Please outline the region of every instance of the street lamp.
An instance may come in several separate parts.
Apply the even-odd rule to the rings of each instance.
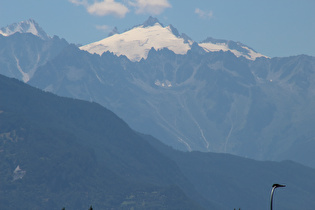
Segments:
[[[273,208],[273,195],[276,188],[281,187],[285,187],[285,185],[275,184],[273,184],[271,194],[270,206],[270,210],[274,209]]]

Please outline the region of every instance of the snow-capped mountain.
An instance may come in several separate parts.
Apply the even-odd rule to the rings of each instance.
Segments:
[[[235,56],[240,57],[242,56],[250,60],[254,60],[259,57],[266,57],[247,46],[239,42],[234,42],[234,41],[210,38],[208,38],[205,40],[198,44],[201,47],[206,51],[208,52],[225,51],[231,51]]]
[[[163,28],[163,25],[155,18],[150,17],[143,25],[137,26],[121,34],[115,34],[111,36],[100,41],[89,44],[81,47],[80,49],[87,51],[91,53],[102,54],[108,50],[116,55],[124,55],[132,61],[139,61],[143,58],[146,59],[151,48],[158,50],[165,48],[169,49],[177,54],[186,54],[189,49],[190,51],[192,42],[188,42],[178,34],[176,34],[177,30],[175,30],[171,25]]]
[[[190,50],[194,41],[184,34],[180,35],[176,28],[171,25],[165,27],[155,18],[150,17],[147,21],[141,25],[136,26],[129,30],[121,34],[113,33],[108,37],[100,41],[83,46],[79,49],[100,55],[107,51],[109,51],[119,56],[124,55],[132,61],[139,61],[143,58],[146,59],[151,48],[158,50],[166,48],[172,51],[176,54],[186,54],[188,50]],[[247,46],[239,42],[209,38],[199,44],[200,47],[207,52],[228,51],[232,52],[235,56],[239,57],[242,56],[250,60],[254,60],[258,57],[266,57]]]
[[[46,33],[33,19],[31,19],[17,23],[12,24],[6,27],[1,28],[0,30],[0,34],[4,36],[9,36],[18,32],[21,33],[31,33],[36,36],[40,37],[41,39],[46,40],[50,39],[50,38]]]
[[[55,36],[50,38],[40,26],[33,20],[29,19],[30,20],[23,21],[19,23],[15,23],[1,29],[0,32],[0,44],[1,48],[0,53],[0,74],[10,77],[16,78],[25,82],[28,82],[36,72],[37,68],[52,59],[62,51],[65,47],[69,45],[65,40]]]
[[[181,34],[172,26],[165,27],[154,18],[150,18],[148,21],[121,34],[116,34],[107,38],[114,40],[106,43],[111,47],[116,47],[116,52],[122,55],[129,49],[132,56],[132,46],[136,52],[142,52],[145,59],[140,62],[132,62],[125,56],[119,57],[108,51],[101,56],[88,53],[55,37],[46,41],[29,33],[16,33],[10,36],[0,36],[0,74],[17,78],[46,91],[69,97],[96,102],[108,108],[125,120],[132,128],[142,133],[149,134],[178,149],[207,151],[229,153],[264,160],[281,160],[290,159],[314,167],[315,135],[314,125],[315,113],[314,109],[315,103],[315,58],[308,56],[295,56],[284,58],[259,58],[254,61],[253,50],[243,44],[236,42],[209,38],[200,44],[192,41],[187,35]],[[138,42],[148,39],[146,44],[126,42],[127,38],[136,40],[138,35]],[[156,43],[167,45],[158,51]],[[174,52],[182,46],[182,54]],[[170,38],[176,41],[172,44],[166,40]],[[118,37],[124,38],[120,42]],[[166,41],[160,41],[164,37]],[[145,45],[151,42],[151,46]]]

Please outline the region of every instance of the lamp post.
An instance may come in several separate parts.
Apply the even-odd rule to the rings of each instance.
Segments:
[[[274,209],[273,208],[273,195],[276,188],[281,187],[285,187],[285,185],[275,184],[273,184],[271,193],[270,206],[270,210]]]

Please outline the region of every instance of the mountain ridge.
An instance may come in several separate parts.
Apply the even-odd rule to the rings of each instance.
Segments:
[[[188,43],[182,38],[178,36],[178,31],[171,26],[165,27],[154,18],[151,17],[143,24],[135,27],[123,33],[119,34],[115,34],[102,40],[80,47],[81,50],[87,51],[93,54],[94,53],[101,55],[105,52],[108,51],[112,52],[117,55],[124,55],[128,57],[131,61],[139,61],[142,59],[146,59],[148,53],[151,48],[159,49],[168,48],[175,52],[179,54],[185,54],[190,48]]]
[[[125,55],[132,61],[139,61],[142,59],[146,59],[147,53],[152,47],[156,50],[159,50],[163,48],[167,48],[178,54],[186,54],[188,50],[190,50],[194,41],[185,34],[180,35],[177,29],[172,25],[165,27],[161,24],[157,18],[150,16],[147,21],[140,25],[138,25],[129,30],[117,35],[115,38],[109,37],[99,41],[82,46],[80,49],[92,53],[96,53],[100,55],[105,52],[108,51],[112,52],[117,55]],[[238,57],[243,56],[247,59],[254,60],[258,57],[267,57],[238,42],[222,40],[213,42],[214,39],[206,39],[204,42],[198,43],[205,51],[210,52],[223,50],[224,51],[230,51]],[[148,46],[142,47],[148,43]],[[167,33],[168,30],[171,33]]]
[[[238,208],[263,210],[269,207],[270,191],[273,183],[287,184],[287,188],[277,195],[276,208],[290,210],[299,209],[312,210],[314,205],[315,185],[314,179],[315,170],[290,161],[280,162],[258,161],[226,154],[177,151],[150,136],[141,134],[130,129],[127,124],[110,111],[96,103],[62,97],[37,89],[15,79],[11,79],[0,75],[0,159],[0,174],[3,181],[0,182],[0,209],[40,209],[84,209],[91,205],[99,209],[190,209],[229,209]]]
[[[158,19],[151,16],[142,24],[144,28],[145,27],[153,26],[158,23],[159,24],[163,27],[164,27],[163,24],[160,23]]]
[[[103,39],[80,47],[82,49],[92,53],[96,53],[100,55],[106,51],[110,51],[117,55],[124,55],[133,61],[139,61],[143,58],[146,59],[147,53],[152,47],[158,50],[163,48],[167,48],[179,54],[184,54],[191,48],[194,41],[184,33],[180,35],[177,29],[171,24],[165,28],[161,22],[158,19],[151,16],[142,24],[137,25],[123,33],[119,33],[116,27],[110,32],[108,37]],[[208,38],[198,44],[207,52],[213,52],[222,50],[225,51],[230,51],[238,57],[243,56],[247,59],[254,60],[258,57],[267,57],[259,53],[258,53],[251,48],[239,42],[235,42],[227,40],[223,40]],[[0,29],[0,34],[4,36],[9,36],[17,32],[22,33],[31,33],[34,35],[39,37],[44,40],[48,40],[51,39],[41,27],[32,19],[23,21],[9,25]],[[134,37],[139,37],[139,33],[142,34],[150,30],[141,30],[137,33],[132,33],[117,40],[110,38],[114,35],[122,36],[124,34],[142,27],[147,29],[157,25],[162,27],[158,29],[153,29],[157,34],[153,36],[152,35],[145,36],[139,39]],[[132,46],[121,44],[121,39],[126,40],[128,36],[133,36],[130,41],[139,42],[132,44]],[[131,48],[135,49],[139,48],[137,53],[134,54],[124,48]],[[140,46],[149,41],[153,42],[150,45],[144,48]],[[165,33],[164,29],[168,30],[176,37],[173,37],[169,34]],[[162,39],[156,43],[155,39]],[[163,42],[170,42],[167,44],[163,44]],[[109,38],[108,42],[104,40]],[[182,43],[182,39],[184,39],[184,43]],[[182,48],[186,45],[186,47]]]
[[[39,25],[36,21],[32,19],[27,19],[29,20],[18,22],[20,23],[14,23],[6,27],[1,28],[0,30],[0,34],[4,36],[9,36],[14,34],[15,33],[30,33],[34,35],[39,37],[44,40],[49,40],[51,37],[46,34],[46,33]]]
[[[69,45],[67,41],[56,36],[45,40],[31,33],[21,33],[17,32],[9,36],[0,36],[0,44],[2,48],[0,54],[1,58],[0,67],[0,73],[7,76],[12,77],[28,82],[32,78],[36,71],[39,66],[43,65],[50,60],[59,54],[65,47]]]
[[[151,49],[148,54],[148,58],[139,62],[132,62],[125,57],[117,57],[111,53],[105,53],[101,56],[93,55],[78,49],[73,49],[51,61],[51,65],[43,66],[29,83],[35,86],[64,96],[96,101],[112,110],[120,116],[134,129],[141,132],[150,134],[175,148],[183,150],[195,150],[230,153],[260,160],[280,160],[289,159],[313,166],[310,152],[302,154],[302,144],[308,144],[308,148],[314,148],[313,139],[308,143],[301,139],[312,139],[311,124],[305,127],[303,120],[310,122],[309,116],[313,116],[313,112],[310,108],[312,103],[312,86],[303,86],[305,80],[310,80],[303,74],[312,75],[311,67],[314,63],[314,59],[310,57],[275,58],[271,59],[261,58],[253,62],[243,58],[238,58],[233,53],[224,51],[200,54],[197,49],[185,55],[178,55],[167,49],[157,50]],[[302,110],[307,110],[307,115],[299,114],[298,121],[292,116],[302,112]],[[310,93],[303,98],[301,93],[292,94],[298,90]],[[286,71],[291,73],[290,79],[280,78],[285,75]],[[294,134],[290,132],[290,127],[300,130]],[[277,130],[283,130],[282,135],[278,134]],[[77,76],[72,78],[73,72],[77,72]],[[300,107],[308,104],[307,109]]]
[[[88,205],[93,201],[93,205],[103,209],[112,208],[121,208],[125,206],[124,202],[132,201],[130,206],[148,208],[168,206],[172,209],[182,208],[187,209],[194,208],[203,209],[186,195],[197,197],[193,188],[181,173],[174,162],[162,155],[138,135],[123,121],[113,113],[98,104],[54,95],[35,88],[14,79],[10,79],[0,75],[0,116],[0,155],[2,160],[0,166],[1,176],[5,181],[0,183],[1,187],[0,194],[0,207],[19,209],[21,205],[26,209],[42,208],[47,209],[55,209],[61,205],[65,205],[72,209],[82,209],[84,205]],[[15,175],[16,168],[25,173],[16,178],[11,177]],[[179,203],[175,203],[171,199],[184,199]],[[28,195],[34,195],[37,199],[27,199]],[[14,195],[20,195],[17,201]],[[178,198],[173,197],[173,193],[177,194]],[[20,190],[15,190],[18,185]],[[145,205],[142,199],[146,200]],[[128,199],[130,195],[133,199]]]
[[[191,49],[185,54],[177,54],[166,48],[159,50],[150,47],[147,59],[142,59],[138,62],[132,62],[124,55],[117,57],[114,53],[106,52],[100,56],[81,51],[76,46],[67,44],[58,45],[59,41],[51,43],[54,50],[42,51],[47,48],[46,42],[31,34],[23,34],[17,33],[8,37],[0,36],[2,51],[0,63],[0,71],[7,76],[23,79],[18,66],[27,74],[26,68],[35,72],[28,83],[44,90],[64,96],[98,102],[116,113],[122,118],[134,129],[141,132],[150,134],[160,139],[165,143],[181,150],[197,150],[229,153],[261,160],[281,160],[290,159],[314,167],[312,148],[315,148],[312,128],[314,112],[312,108],[314,104],[314,57],[308,56],[297,56],[282,58],[258,58],[254,61],[239,57],[229,51],[206,52],[194,42]],[[42,62],[37,62],[37,57],[44,58]]]

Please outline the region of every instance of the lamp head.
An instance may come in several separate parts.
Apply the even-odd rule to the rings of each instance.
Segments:
[[[273,186],[271,187],[275,188],[282,187],[286,187],[286,185],[277,184],[273,184]]]

